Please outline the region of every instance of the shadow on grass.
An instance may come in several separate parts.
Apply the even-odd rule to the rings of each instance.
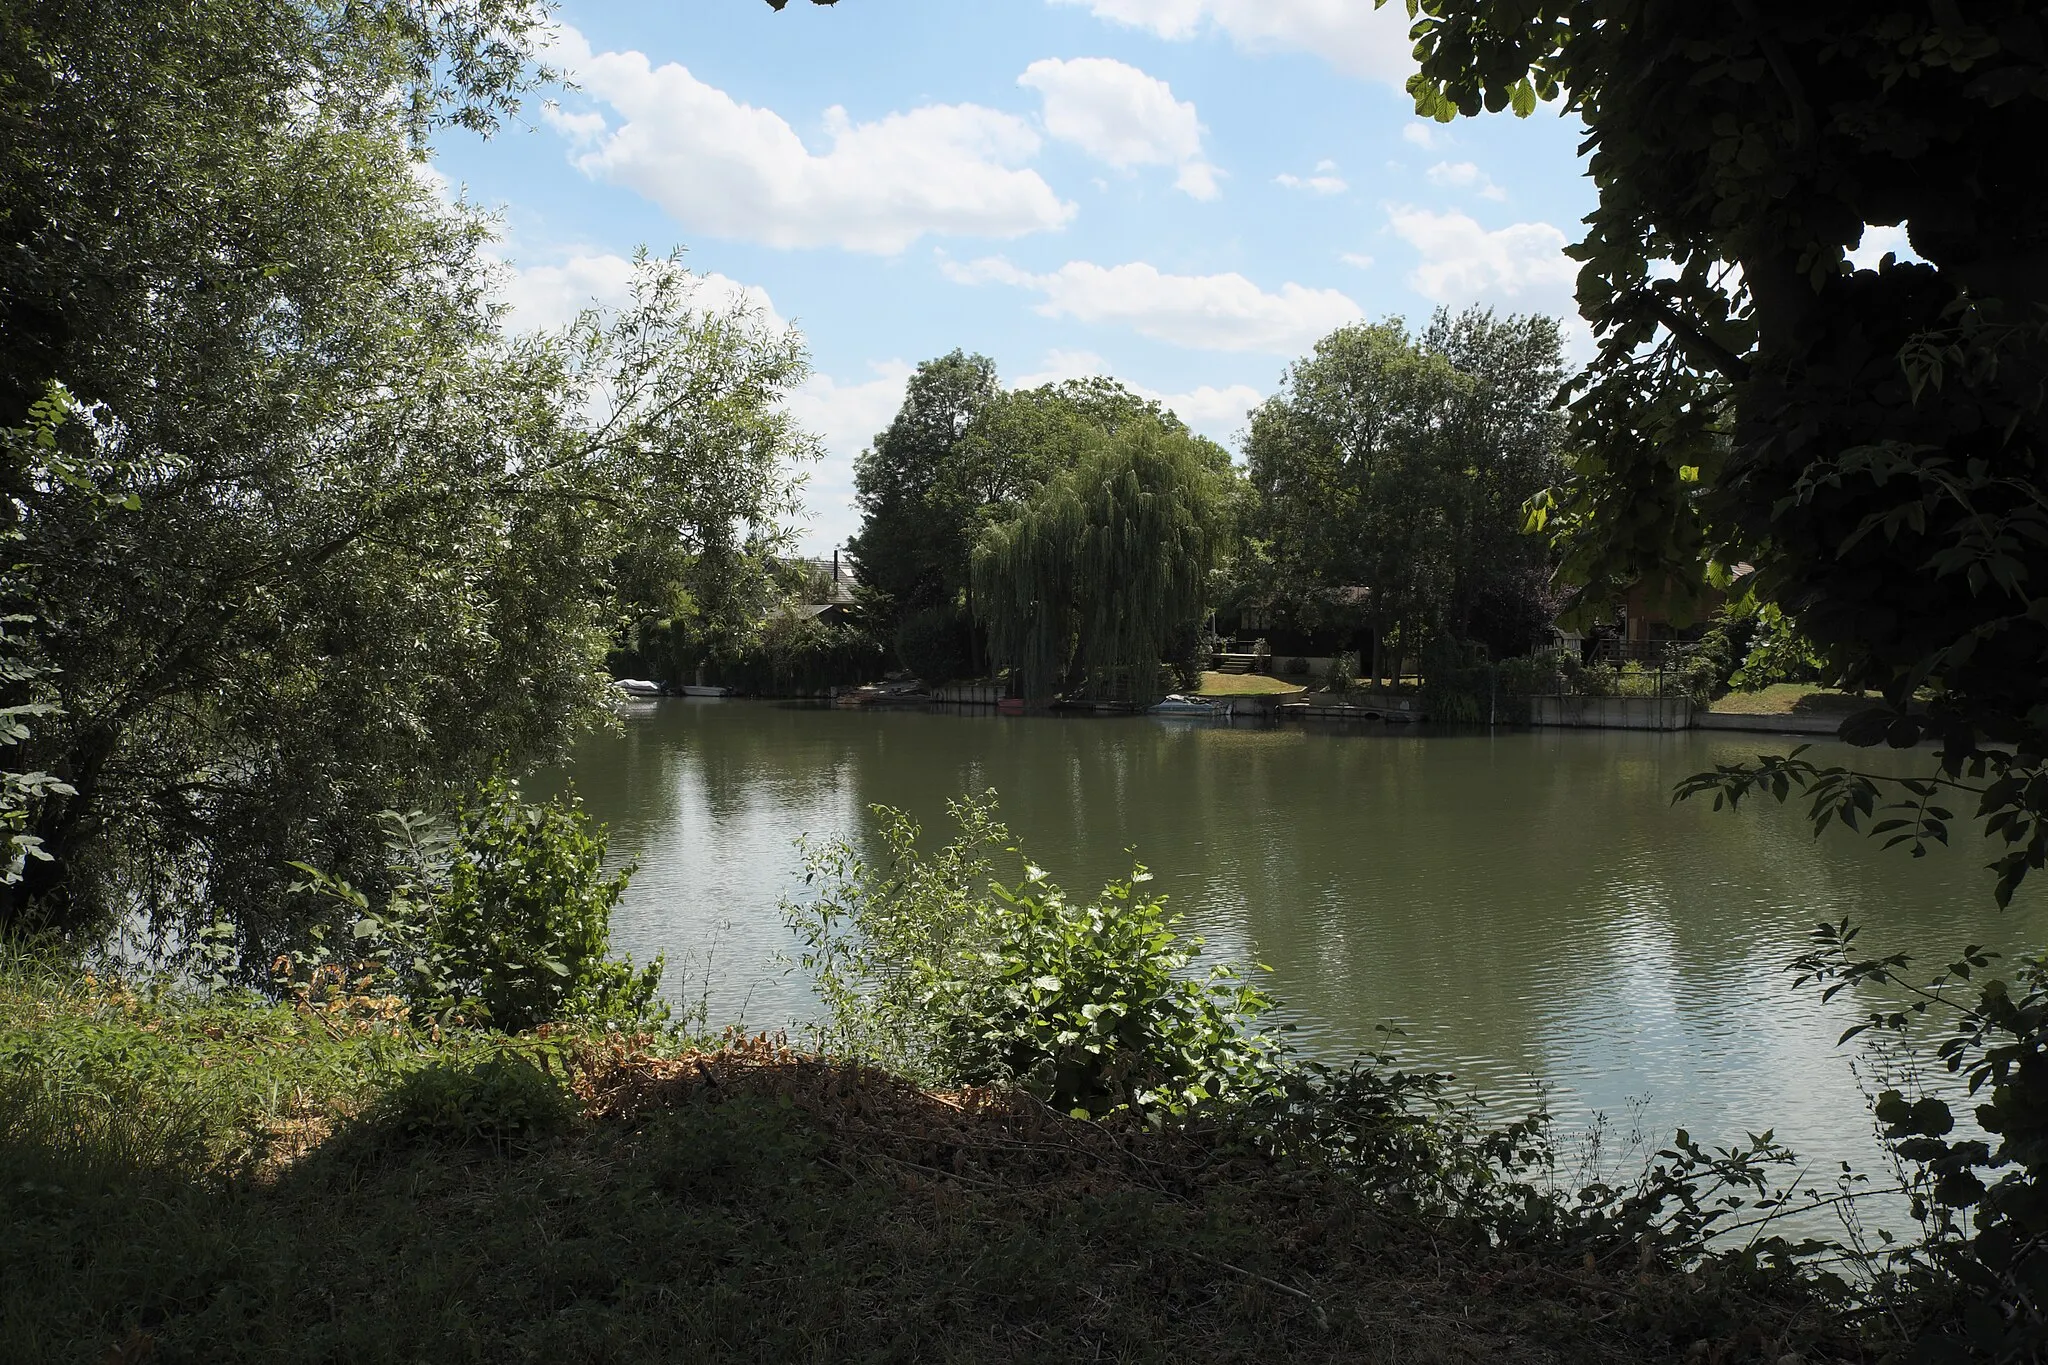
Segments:
[[[10,1362],[747,1361],[1632,1361],[1683,1358],[1693,1340],[1764,1350],[1765,1336],[1685,1285],[1588,1287],[1534,1259],[1377,1214],[1357,1188],[1319,1174],[1048,1115],[1011,1096],[932,1096],[878,1072],[765,1053],[741,1067],[690,1059],[565,1085],[517,1057],[433,1065],[407,1075],[298,1157],[221,1175],[194,1164],[199,1124],[159,1105],[99,1112],[18,1102],[0,1144],[0,1358]]]

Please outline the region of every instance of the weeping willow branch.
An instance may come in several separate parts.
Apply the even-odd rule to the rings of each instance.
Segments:
[[[1134,700],[1157,696],[1161,661],[1176,632],[1199,620],[1205,606],[1205,589],[1228,529],[1225,479],[1186,436],[1141,424],[1096,442],[1073,466],[1056,477],[1015,518],[989,528],[977,544],[972,563],[973,593],[997,665],[1011,668],[1026,698],[1041,701],[1061,692],[1107,694],[1127,685]]]

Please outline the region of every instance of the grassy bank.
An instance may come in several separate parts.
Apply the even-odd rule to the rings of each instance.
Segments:
[[[1236,674],[1204,671],[1197,695],[1209,697],[1286,695],[1304,692],[1306,685],[1263,674]]]
[[[1821,688],[1805,684],[1782,683],[1755,690],[1730,692],[1716,699],[1709,709],[1718,713],[1768,716],[1799,715],[1843,716],[1866,708],[1873,704],[1871,700],[1833,689]]]
[[[1724,1267],[1691,1273],[1630,1248],[1572,1254],[1404,1208],[1317,1163],[1265,1157],[1223,1132],[1070,1120],[1008,1090],[922,1091],[877,1070],[801,1056],[757,1040],[700,1047],[674,1036],[424,1034],[372,1001],[290,1006],[154,995],[103,982],[16,970],[0,976],[0,1360],[19,1361],[1239,1360],[1574,1361],[1858,1359],[1852,1334],[1810,1296]]]

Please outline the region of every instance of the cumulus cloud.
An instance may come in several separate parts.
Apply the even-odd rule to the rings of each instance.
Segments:
[[[1336,174],[1337,164],[1327,159],[1317,163],[1313,174],[1303,177],[1288,173],[1281,173],[1275,177],[1275,183],[1287,188],[1304,190],[1321,195],[1332,195],[1344,192],[1348,187],[1348,183]]]
[[[1195,349],[1296,353],[1334,328],[1363,316],[1359,304],[1334,289],[1312,289],[1290,282],[1269,293],[1238,273],[1195,276],[1166,274],[1144,261],[1108,267],[1074,260],[1047,274],[1030,273],[997,256],[968,263],[944,262],[942,270],[961,284],[1000,283],[1037,292],[1045,299],[1035,308],[1042,316],[1127,326],[1147,337]]]
[[[1250,411],[1264,401],[1267,395],[1253,386],[1241,383],[1224,386],[1203,385],[1182,393],[1165,393],[1139,389],[1142,396],[1154,399],[1179,416],[1194,431],[1227,446],[1243,427]]]
[[[1256,52],[1288,50],[1314,53],[1348,74],[1400,86],[1415,69],[1405,7],[1396,3],[1377,8],[1367,0],[1052,0],[1056,3],[1086,5],[1097,18],[1145,30],[1167,40],[1188,40],[1208,32],[1220,32],[1241,48]]]
[[[1524,222],[1489,231],[1467,215],[1455,212],[1437,213],[1411,206],[1390,209],[1390,225],[1397,236],[1414,248],[1421,259],[1406,279],[1419,294],[1443,304],[1493,300],[1521,308],[1570,309],[1569,303],[1578,268],[1563,252],[1568,240],[1563,232],[1547,222]]]
[[[805,553],[822,554],[846,543],[858,528],[858,514],[853,505],[855,456],[895,417],[914,367],[899,359],[869,363],[870,378],[846,381],[816,373],[785,400],[785,409],[799,425],[819,437],[824,452],[819,462],[809,468],[804,492],[806,528],[802,536]]]
[[[1426,122],[1411,122],[1403,126],[1402,137],[1405,142],[1426,150],[1436,150],[1448,145],[1449,135],[1440,125]]]
[[[973,104],[928,105],[859,124],[838,106],[824,111],[824,150],[814,152],[779,113],[742,103],[671,62],[657,67],[637,51],[594,53],[577,29],[558,28],[549,56],[612,114],[548,112],[549,121],[572,143],[572,162],[588,175],[640,192],[691,232],[790,247],[835,246],[862,252],[896,254],[927,233],[1004,238],[1061,227],[1076,211],[1027,165],[1042,144],[1028,123],[1013,115]]]
[[[1225,386],[1203,385],[1181,392],[1161,391],[1124,379],[1125,387],[1176,414],[1195,432],[1225,445],[1237,434],[1250,410],[1265,400],[1266,394],[1251,385],[1239,383]],[[1047,352],[1037,370],[1015,380],[1014,388],[1027,389],[1065,380],[1113,373],[1108,361],[1093,351],[1057,349]]]
[[[1375,258],[1369,255],[1360,253],[1347,252],[1340,254],[1339,258],[1343,263],[1362,270],[1371,268],[1374,263]]]
[[[1506,192],[1494,183],[1474,162],[1438,162],[1427,169],[1426,176],[1431,184],[1439,187],[1470,190],[1485,198],[1498,201],[1507,199]]]
[[[1094,351],[1056,348],[1047,352],[1036,369],[1017,378],[1011,386],[1015,389],[1031,389],[1067,380],[1109,374],[1109,363]]]
[[[1174,99],[1169,84],[1125,63],[1106,58],[1046,59],[1031,63],[1017,83],[1040,94],[1046,132],[1119,170],[1148,165],[1178,166],[1177,188],[1201,200],[1217,196],[1216,171],[1202,159],[1202,129],[1194,103]]]
[[[1560,319],[1568,360],[1579,361],[1591,355],[1593,344],[1590,329],[1579,316],[1574,295],[1579,265],[1564,254],[1568,239],[1564,233],[1548,222],[1524,222],[1489,231],[1466,214],[1398,206],[1389,208],[1389,225],[1395,235],[1415,249],[1419,260],[1404,278],[1411,288],[1428,299],[1453,308],[1478,303],[1513,312],[1543,312]]]
[[[556,263],[508,267],[503,282],[503,296],[510,307],[510,325],[519,331],[565,326],[586,308],[615,309],[628,301],[634,268],[632,261],[615,253],[570,253]],[[778,331],[789,325],[777,311],[767,291],[714,272],[696,276],[694,302],[706,311],[724,311],[737,305],[753,310],[763,324]]]

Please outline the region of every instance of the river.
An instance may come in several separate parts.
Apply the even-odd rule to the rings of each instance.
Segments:
[[[1919,860],[1834,830],[1816,841],[1798,812],[1768,803],[1715,813],[1706,800],[1672,805],[1670,789],[1685,774],[1798,742],[1766,735],[1543,730],[1432,734],[1415,729],[1278,727],[1148,718],[997,717],[984,711],[848,711],[761,702],[674,700],[630,707],[619,732],[588,737],[566,771],[591,812],[611,828],[614,854],[639,868],[614,917],[614,946],[640,958],[667,953],[671,997],[708,1006],[710,1021],[768,1028],[803,1020],[814,1008],[778,906],[804,893],[798,837],[865,839],[874,802],[903,807],[939,835],[947,798],[994,788],[1024,849],[1070,892],[1088,891],[1142,859],[1214,957],[1262,963],[1303,1048],[1332,1060],[1389,1044],[1406,1060],[1446,1069],[1502,1114],[1545,1096],[1570,1132],[1606,1115],[1610,1154],[1636,1129],[1656,1141],[1681,1125],[1717,1141],[1768,1128],[1823,1170],[1844,1159],[1874,1170],[1878,1160],[1854,1050],[1835,1046],[1857,1007],[1793,989],[1785,967],[1817,922],[1849,916],[1866,926],[1862,946],[1943,961],[1966,941],[2011,948],[2041,943],[2048,901],[2035,886],[2002,915],[1991,904],[1987,845],[1941,849]],[[1815,750],[1872,765],[1925,767],[1925,756],[1860,752],[1827,742]]]

